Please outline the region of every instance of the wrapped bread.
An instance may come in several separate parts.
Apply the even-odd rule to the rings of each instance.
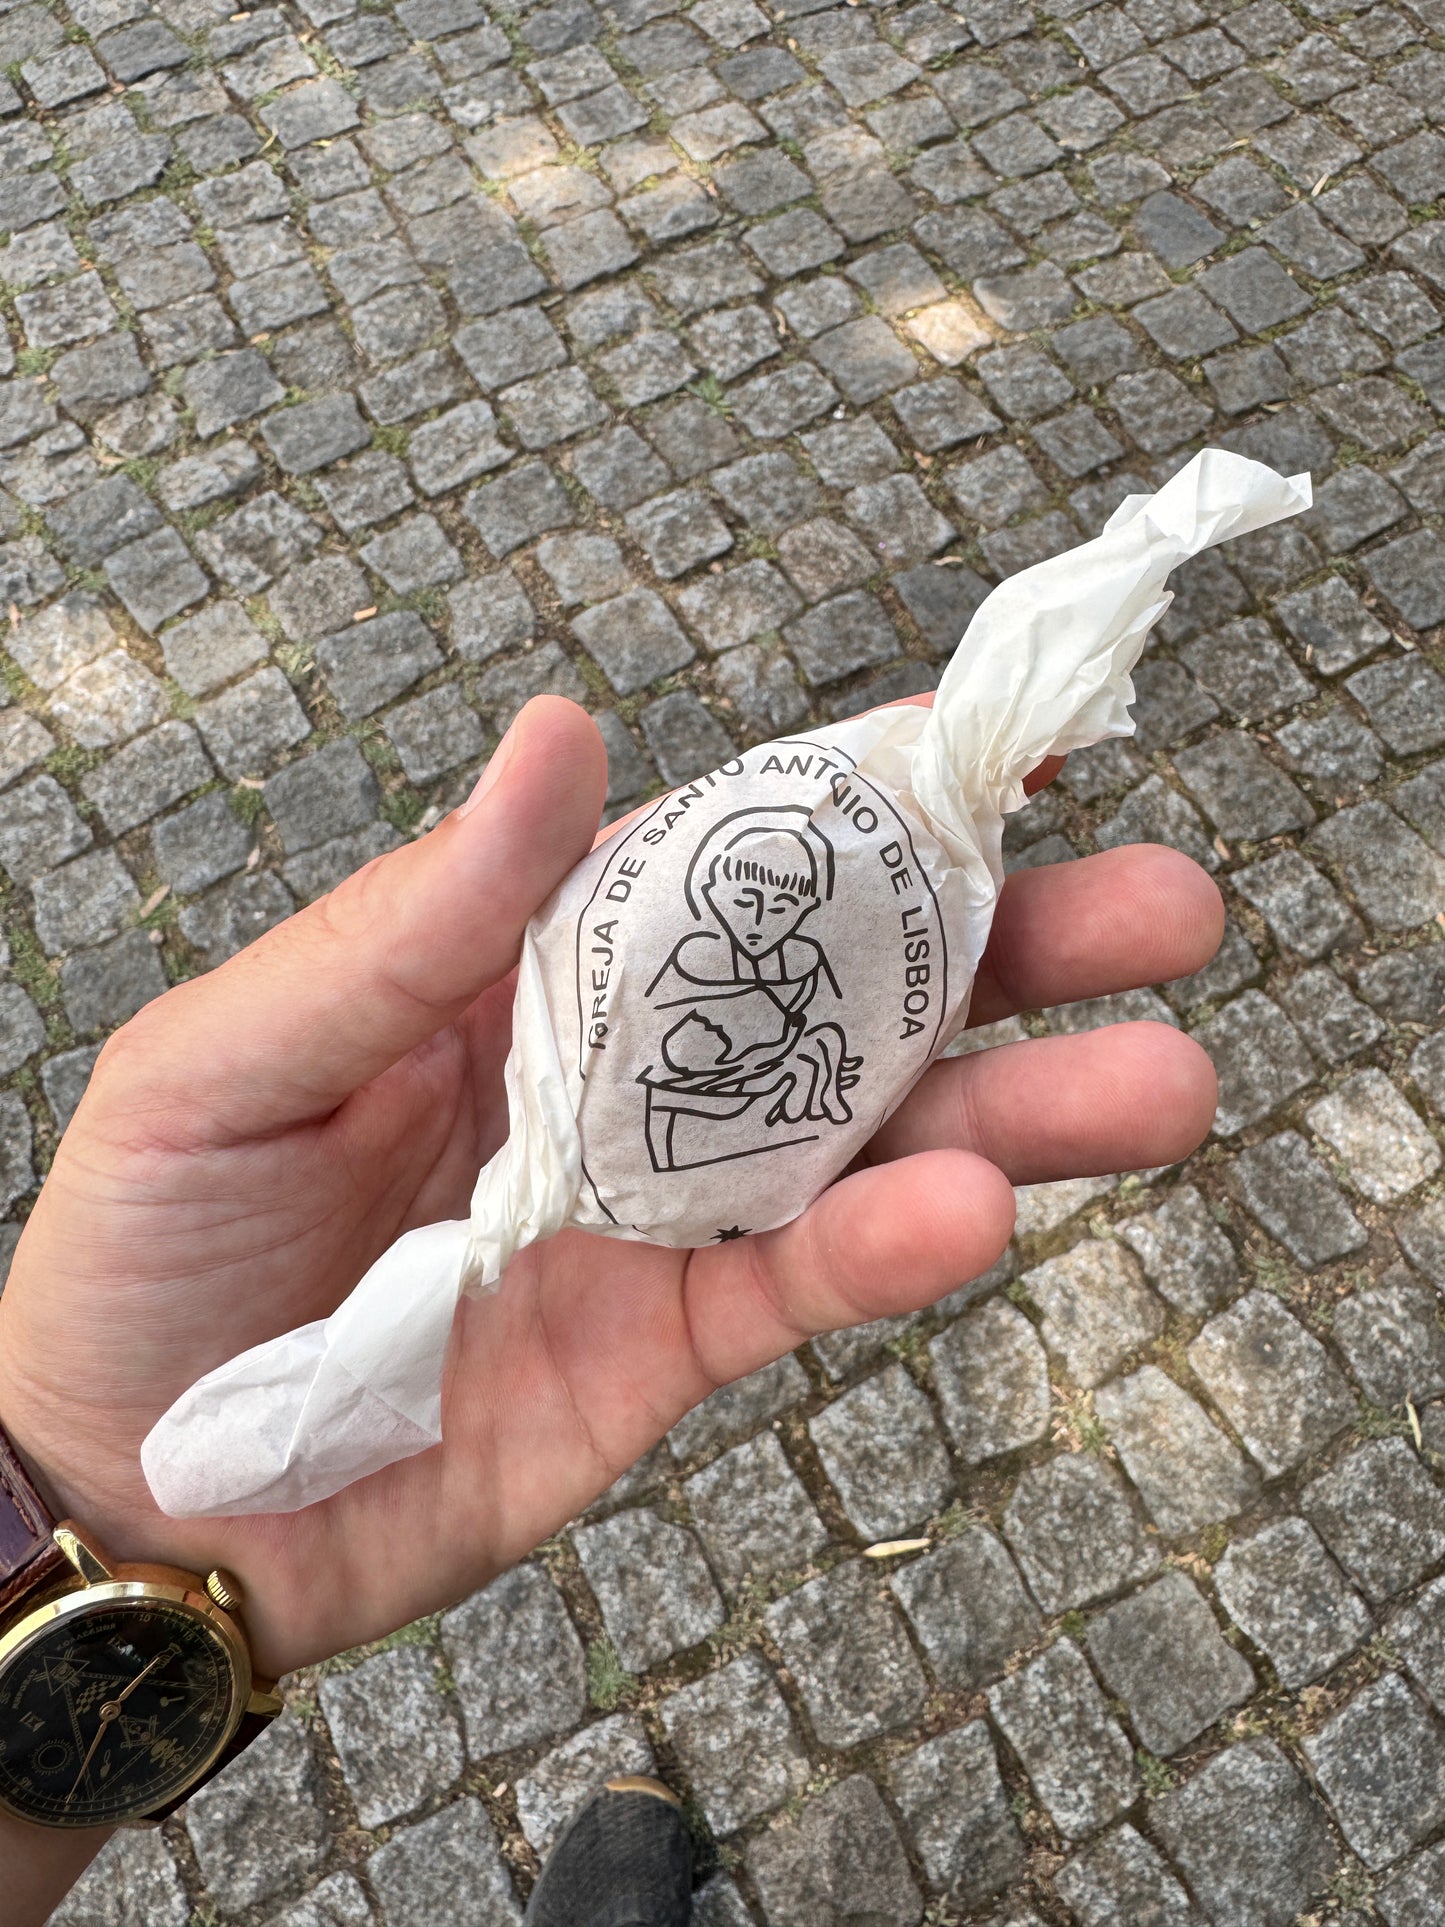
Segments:
[[[162,1417],[143,1444],[143,1467],[158,1505],[179,1516],[295,1510],[441,1438],[441,1373],[459,1295],[496,1288],[517,1251],[564,1228],[687,1248],[770,1229],[797,1216],[850,1162],[962,1027],[1000,889],[1002,821],[1024,801],[1023,781],[1042,759],[1130,732],[1131,671],[1169,598],[1165,578],[1186,556],[1309,507],[1310,485],[1224,451],[1206,450],[1154,495],[1127,498],[1098,538],[1009,578],[981,605],[943,676],[933,707],[893,707],[753,748],[647,808],[579,864],[529,925],[519,966],[508,1064],[509,1137],[477,1179],[469,1219],[412,1230],[381,1256],[331,1317],[265,1343],[204,1376]]]

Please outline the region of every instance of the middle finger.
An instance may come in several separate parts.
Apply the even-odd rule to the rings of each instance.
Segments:
[[[1023,1010],[1049,1007],[1177,978],[1201,968],[1216,951],[1223,931],[1223,907],[1218,888],[1199,866],[1172,848],[1155,845],[1132,845],[1069,863],[1016,872],[1005,883],[973,993],[969,1023],[980,1026]]]

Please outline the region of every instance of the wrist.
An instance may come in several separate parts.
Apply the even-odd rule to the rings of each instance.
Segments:
[[[147,1421],[142,1390],[127,1371],[77,1370],[75,1330],[50,1331],[44,1314],[56,1297],[55,1280],[70,1284],[46,1240],[53,1226],[41,1200],[26,1226],[0,1300],[0,1426],[24,1472],[54,1521],[71,1520],[92,1533],[117,1560],[179,1563],[160,1542],[168,1525],[150,1506],[138,1466],[139,1445]]]
[[[76,1518],[98,1532],[112,1525],[97,1493],[76,1478],[77,1458],[82,1454],[94,1464],[104,1464],[103,1451],[87,1452],[87,1439],[94,1422],[105,1423],[114,1434],[117,1415],[93,1412],[88,1401],[62,1382],[53,1384],[35,1365],[36,1347],[29,1342],[25,1323],[12,1304],[18,1293],[8,1289],[0,1303],[0,1427],[21,1467],[53,1519]]]
[[[194,1577],[202,1590],[206,1575],[220,1566],[235,1575],[230,1584],[244,1601],[241,1618],[255,1676],[266,1683],[319,1655],[305,1650],[297,1657],[283,1620],[273,1608],[267,1588],[254,1580],[252,1568],[225,1521],[176,1521],[151,1508],[139,1512],[127,1493],[104,1478],[83,1480],[76,1475],[77,1436],[73,1433],[62,1453],[48,1451],[45,1442],[52,1433],[36,1400],[16,1393],[5,1377],[4,1336],[0,1331],[0,1432],[53,1522],[68,1522],[98,1551],[105,1563],[127,1568],[160,1566]],[[91,1457],[105,1466],[104,1447],[98,1444]],[[8,1616],[0,1607],[0,1630]],[[62,1428],[53,1435],[66,1438]]]
[[[0,1809],[0,1865],[5,1871],[5,1919],[10,1927],[42,1927],[115,1830],[103,1828],[69,1832],[35,1826]]]
[[[193,1556],[182,1528],[153,1510],[141,1512],[118,1461],[129,1429],[123,1406],[90,1401],[49,1382],[43,1373],[28,1369],[23,1333],[12,1330],[0,1316],[0,1436],[53,1524],[72,1523],[111,1560],[126,1564],[157,1564],[205,1572],[206,1565]],[[0,1299],[0,1314],[9,1307]]]

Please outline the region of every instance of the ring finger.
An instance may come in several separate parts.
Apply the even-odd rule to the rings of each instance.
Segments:
[[[869,1162],[890,1160],[937,1148],[973,1151],[998,1166],[1017,1185],[1169,1164],[1187,1156],[1209,1131],[1216,1104],[1215,1072],[1203,1048],[1167,1025],[1146,1022],[1115,1025],[1080,1035],[1019,1042],[935,1065],[868,1147]]]

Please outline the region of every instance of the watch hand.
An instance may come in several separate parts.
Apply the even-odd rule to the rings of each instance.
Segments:
[[[82,1763],[76,1779],[65,1801],[67,1807],[72,1803],[87,1773],[92,1759],[110,1725],[120,1714],[122,1704],[151,1673],[172,1655],[168,1649],[155,1658],[127,1684],[115,1700],[107,1701],[101,1708],[98,1727]]]
[[[139,1674],[135,1676],[109,1705],[117,1710],[148,1676],[160,1666],[174,1656],[173,1649],[167,1648],[147,1665]]]
[[[72,1803],[88,1771],[90,1763],[106,1732],[111,1720],[114,1716],[109,1702],[102,1710],[95,1735],[81,1765],[79,1772],[64,1802],[67,1807]]]

